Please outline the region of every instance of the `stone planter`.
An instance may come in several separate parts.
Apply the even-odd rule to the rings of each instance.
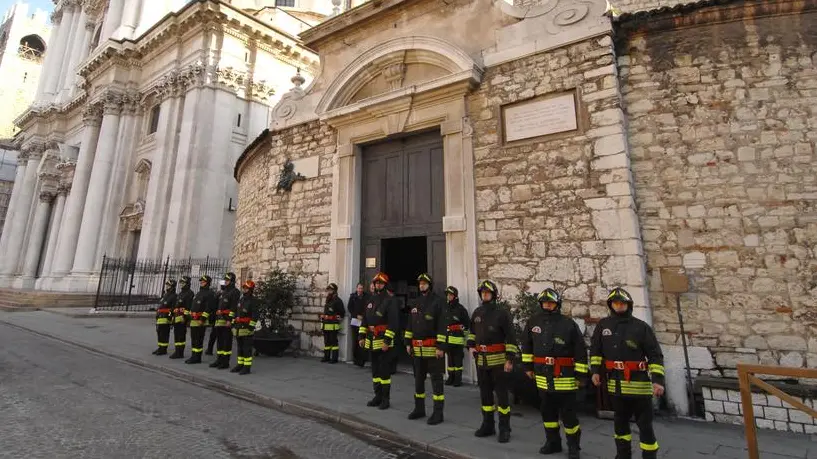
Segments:
[[[258,331],[253,338],[253,345],[257,354],[279,357],[283,355],[286,350],[290,347],[295,338],[291,336],[282,335],[270,332]]]

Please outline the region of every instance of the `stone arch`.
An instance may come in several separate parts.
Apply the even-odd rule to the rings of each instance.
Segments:
[[[46,48],[46,43],[38,34],[31,34],[23,37],[20,39],[18,54],[32,57],[33,58],[41,58],[45,52]]]
[[[346,67],[330,84],[317,106],[316,110],[319,115],[348,104],[363,87],[378,75],[385,74],[387,79],[402,78],[398,73],[404,71],[406,63],[422,64],[434,67],[449,75],[465,72],[482,72],[480,65],[461,49],[446,41],[438,38],[425,36],[412,36],[393,39],[380,44],[361,54]]]

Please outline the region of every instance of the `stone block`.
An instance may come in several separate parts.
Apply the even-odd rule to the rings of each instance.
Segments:
[[[789,418],[791,422],[803,424],[812,425],[817,424],[817,421],[808,414],[798,409],[789,409]]]
[[[698,252],[692,252],[684,254],[683,259],[683,266],[688,269],[698,269],[702,268],[706,266],[706,257],[704,253]]]
[[[704,408],[706,412],[714,414],[724,413],[723,401],[711,400],[704,399]]]
[[[733,424],[738,425],[742,424],[743,419],[741,416],[729,414],[720,414],[716,413],[712,415],[714,416],[715,422],[725,424]]]
[[[774,429],[774,421],[763,419],[756,419],[756,425],[758,428],[769,429]]]
[[[817,434],[817,425],[804,425],[804,433],[807,434]]]
[[[741,403],[742,401],[740,392],[735,390],[728,390],[727,393],[729,401],[734,402]]]
[[[788,424],[787,422],[779,421],[774,421],[774,426],[775,430],[782,431],[788,431]]]
[[[764,417],[771,420],[778,421],[789,421],[788,412],[787,408],[766,407],[764,410],[765,415]]]
[[[713,400],[725,401],[729,400],[728,393],[726,390],[722,389],[714,389],[714,387],[711,391]]]
[[[594,143],[594,147],[593,151],[595,156],[607,156],[622,153],[626,150],[626,142],[624,134],[616,134],[597,139]]]
[[[728,414],[737,415],[741,415],[742,411],[739,403],[729,402],[723,402],[724,410],[725,413]]]
[[[624,153],[618,153],[616,154],[611,154],[608,156],[603,156],[593,160],[591,163],[591,170],[599,171],[629,167],[629,163],[627,155]]]

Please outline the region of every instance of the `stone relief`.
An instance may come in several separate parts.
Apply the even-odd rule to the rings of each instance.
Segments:
[[[102,114],[102,107],[98,104],[90,104],[83,108],[82,115],[83,123],[87,125],[97,125],[101,122]]]
[[[70,192],[76,166],[76,161],[63,158],[55,167],[59,174],[59,178],[58,193],[67,194]]]
[[[276,188],[276,191],[284,190],[288,192],[291,191],[293,184],[297,181],[305,180],[304,176],[294,171],[294,164],[288,158],[282,168]]]
[[[143,200],[140,199],[135,202],[125,206],[120,213],[120,221],[125,231],[134,231],[141,230],[142,226],[145,204]]]
[[[305,81],[305,79],[300,73],[300,68],[296,72],[296,74],[290,79],[294,86],[286,93],[282,96],[280,101],[276,105],[273,110],[273,119],[286,120],[291,118],[295,115],[297,108],[297,102],[304,98],[305,92],[301,87]]]
[[[406,69],[406,65],[404,63],[400,62],[388,66],[384,68],[382,72],[386,82],[391,90],[395,90],[402,87],[404,77]]]
[[[217,84],[223,85],[233,90],[244,89],[248,76],[248,72],[238,70],[231,67],[227,67],[223,68],[217,68],[215,74],[215,80]]]

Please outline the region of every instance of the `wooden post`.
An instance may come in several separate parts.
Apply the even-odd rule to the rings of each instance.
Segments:
[[[749,380],[749,371],[740,364],[738,366],[739,383],[744,421],[748,450],[748,459],[759,459],[759,455],[757,439],[757,430],[753,408],[751,391],[751,384]]]

